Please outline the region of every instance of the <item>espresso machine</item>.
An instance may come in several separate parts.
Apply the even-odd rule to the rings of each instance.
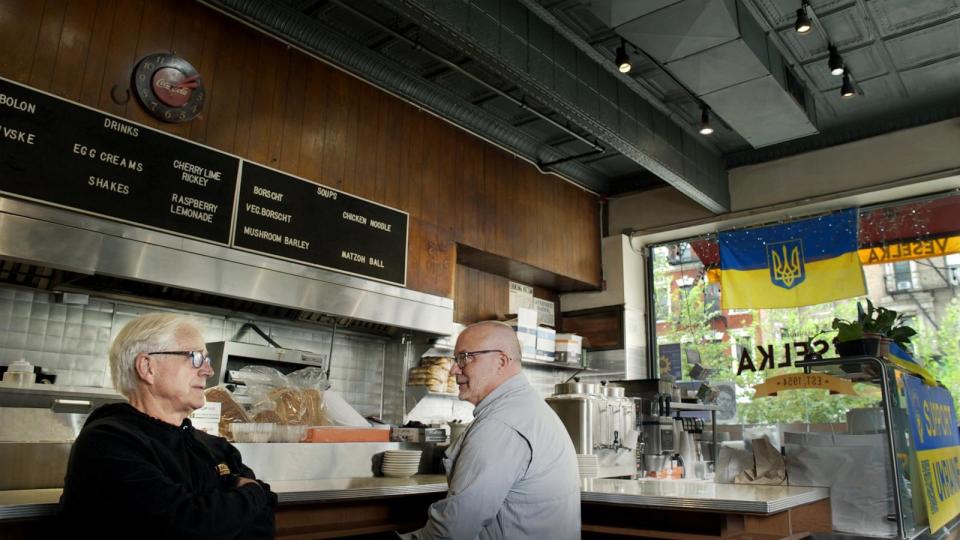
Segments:
[[[637,455],[638,467],[643,474],[659,472],[668,468],[671,457],[677,452],[675,423],[670,413],[671,395],[655,394],[636,398],[637,410],[636,416],[640,433]]]

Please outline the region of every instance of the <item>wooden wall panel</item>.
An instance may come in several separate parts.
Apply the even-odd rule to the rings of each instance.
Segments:
[[[509,279],[498,275],[488,273],[462,265],[456,265],[456,297],[454,317],[455,321],[464,324],[468,324],[484,320],[503,320],[509,316],[516,315],[509,312]],[[555,292],[540,288],[534,288],[534,297],[552,301],[558,308],[558,297]],[[555,310],[555,318],[559,325],[559,310]]]
[[[599,199],[555,176],[540,174],[533,166],[445,122],[336,69],[199,4],[185,0],[0,0],[0,9],[11,15],[0,19],[0,75],[293,174],[398,208],[411,214],[408,287],[457,299],[459,321],[506,315],[506,279],[458,267],[454,245],[458,243],[586,283],[600,283]],[[164,124],[147,115],[135,99],[124,100],[134,65],[145,54],[172,50],[184,56],[201,71],[207,85],[207,101],[201,116],[186,125]]]
[[[45,2],[38,1],[34,2],[16,2],[7,7],[6,17],[0,18],[3,34],[2,39],[4,54],[0,55],[0,72],[12,79],[24,82],[29,80],[33,64],[33,58],[36,51],[43,11]]]

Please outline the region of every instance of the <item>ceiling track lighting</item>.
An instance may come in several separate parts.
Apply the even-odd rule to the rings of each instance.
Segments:
[[[631,70],[632,66],[630,58],[626,50],[626,44],[625,40],[621,40],[621,44],[616,50],[615,62],[620,73],[627,73]]]
[[[841,98],[849,98],[855,96],[857,93],[855,87],[850,78],[849,72],[844,69],[841,90]]]
[[[802,34],[806,34],[810,32],[812,25],[810,18],[807,12],[808,2],[807,0],[802,0],[800,8],[796,12],[796,20],[794,26],[796,32]]]
[[[841,76],[845,72],[843,59],[834,45],[828,45],[829,53],[828,66],[831,74],[835,76]]]
[[[709,111],[707,107],[702,105],[701,108],[701,121],[699,129],[699,133],[703,135],[711,135],[714,131],[710,123]]]

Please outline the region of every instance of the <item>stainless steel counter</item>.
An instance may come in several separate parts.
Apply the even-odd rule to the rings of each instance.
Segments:
[[[270,483],[271,488],[276,492],[280,503],[315,502],[320,501],[354,499],[371,498],[428,493],[443,492],[447,490],[446,478],[442,475],[417,475],[410,478],[388,478],[380,477],[294,481],[278,481]]]
[[[828,488],[772,486],[750,486],[690,481],[586,479],[581,486],[581,501],[596,502],[634,506],[710,510],[752,514],[771,514],[829,497]],[[448,489],[443,475],[418,475],[411,478],[356,478],[301,481],[277,481],[270,483],[282,504],[373,498],[442,492]],[[54,513],[62,489],[38,489],[32,490],[0,491],[0,520],[6,519],[50,516]]]
[[[445,492],[447,488],[446,479],[444,475],[419,475],[409,478],[391,478],[377,477],[334,479],[299,481],[276,481],[270,483],[271,487],[277,494],[280,503],[320,502],[335,500],[363,499],[440,492]],[[51,516],[55,513],[62,489],[39,489],[0,491],[0,520],[20,518]]]
[[[642,480],[584,479],[581,489],[581,501],[586,502],[599,502],[635,506],[724,511],[733,513],[768,514],[780,512],[794,507],[829,498],[829,488],[786,486],[757,486],[733,484],[719,484],[703,481],[640,479]]]

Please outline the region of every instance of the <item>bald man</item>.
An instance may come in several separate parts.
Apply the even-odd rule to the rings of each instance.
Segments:
[[[472,325],[462,332],[457,341],[452,376],[456,376],[460,399],[474,403],[474,419],[463,435],[446,452],[444,461],[449,485],[446,498],[430,506],[426,527],[402,537],[413,539],[517,539],[521,538],[563,540],[580,538],[580,496],[576,454],[570,438],[560,420],[521,373],[521,346],[512,328],[502,322],[489,321]]]

